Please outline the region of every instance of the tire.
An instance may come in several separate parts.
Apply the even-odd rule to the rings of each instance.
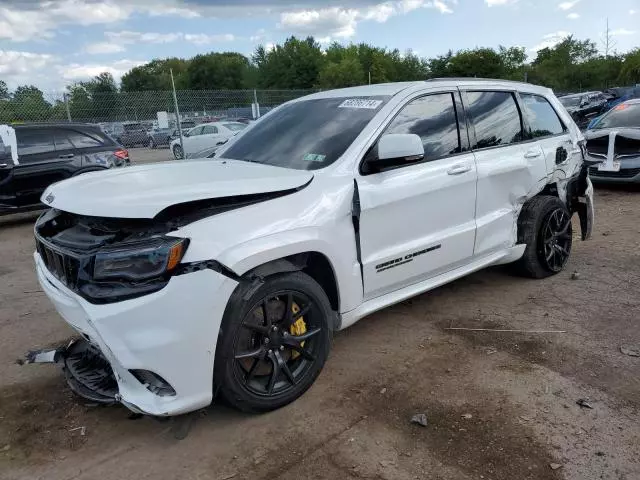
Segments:
[[[173,154],[176,160],[181,160],[184,158],[184,154],[181,146],[179,145],[175,145],[173,148]]]
[[[154,138],[150,138],[149,140],[148,147],[151,149],[155,149],[156,147],[155,143],[153,139]]]
[[[226,308],[217,344],[214,371],[214,384],[226,401],[237,409],[250,412],[265,412],[280,408],[299,398],[312,385],[322,369],[330,351],[332,339],[331,325],[335,315],[326,294],[320,285],[302,271],[270,276],[257,289],[251,281],[242,282],[233,293]],[[293,330],[299,323],[295,316],[301,317],[304,330]],[[280,341],[298,346],[294,348],[283,345]]]
[[[554,196],[539,196],[531,199],[524,205],[518,220],[518,244],[526,244],[525,252],[522,258],[515,263],[517,273],[524,276],[539,279],[554,275],[563,270],[570,257],[572,245],[572,233],[571,216],[564,203]]]

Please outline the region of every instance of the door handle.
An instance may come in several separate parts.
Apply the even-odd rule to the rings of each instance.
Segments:
[[[472,167],[470,165],[466,164],[459,164],[461,165],[456,165],[447,170],[447,174],[450,175],[459,175],[470,171]]]
[[[536,158],[540,156],[541,156],[542,152],[539,150],[530,150],[526,152],[524,156],[526,158]]]
[[[72,153],[73,154],[68,154],[60,155],[59,158],[62,159],[67,159],[74,158],[74,154]]]

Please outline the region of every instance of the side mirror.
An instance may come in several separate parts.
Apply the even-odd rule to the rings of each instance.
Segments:
[[[184,131],[182,135],[182,136],[186,138],[187,137],[189,137],[189,133],[188,131]],[[178,134],[179,136],[179,133]]]
[[[377,146],[377,157],[371,159],[367,161],[368,168],[373,171],[378,171],[385,168],[401,165],[422,160],[424,157],[424,147],[421,138],[415,134],[385,134],[379,140]]]

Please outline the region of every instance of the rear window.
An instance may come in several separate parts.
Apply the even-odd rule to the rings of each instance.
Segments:
[[[575,107],[579,106],[581,97],[579,96],[575,96],[570,97],[560,97],[559,100],[562,104],[563,106],[568,107]]]
[[[530,130],[529,134],[531,138],[537,138],[562,134],[566,130],[564,126],[553,108],[545,98],[541,96],[532,94],[521,93],[521,97],[523,101],[525,108]]]
[[[622,103],[615,107],[608,113],[603,116],[591,129],[616,128],[623,128],[627,127],[636,128],[640,128],[640,104],[628,104]]]
[[[243,130],[247,125],[246,124],[238,123],[227,123],[223,124],[223,126],[232,131],[239,131]]]
[[[522,124],[520,114],[513,93],[496,91],[469,91],[467,95],[469,106],[469,114],[475,128],[476,140],[473,148],[478,149],[506,145],[522,141]]]

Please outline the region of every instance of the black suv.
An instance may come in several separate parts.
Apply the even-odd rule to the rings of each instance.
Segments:
[[[82,173],[124,166],[130,163],[128,152],[95,125],[64,123],[66,124],[20,125],[13,126],[16,135],[18,160],[14,163],[10,147],[3,145],[0,138],[0,215],[41,208],[40,198],[45,189],[51,184]]]

